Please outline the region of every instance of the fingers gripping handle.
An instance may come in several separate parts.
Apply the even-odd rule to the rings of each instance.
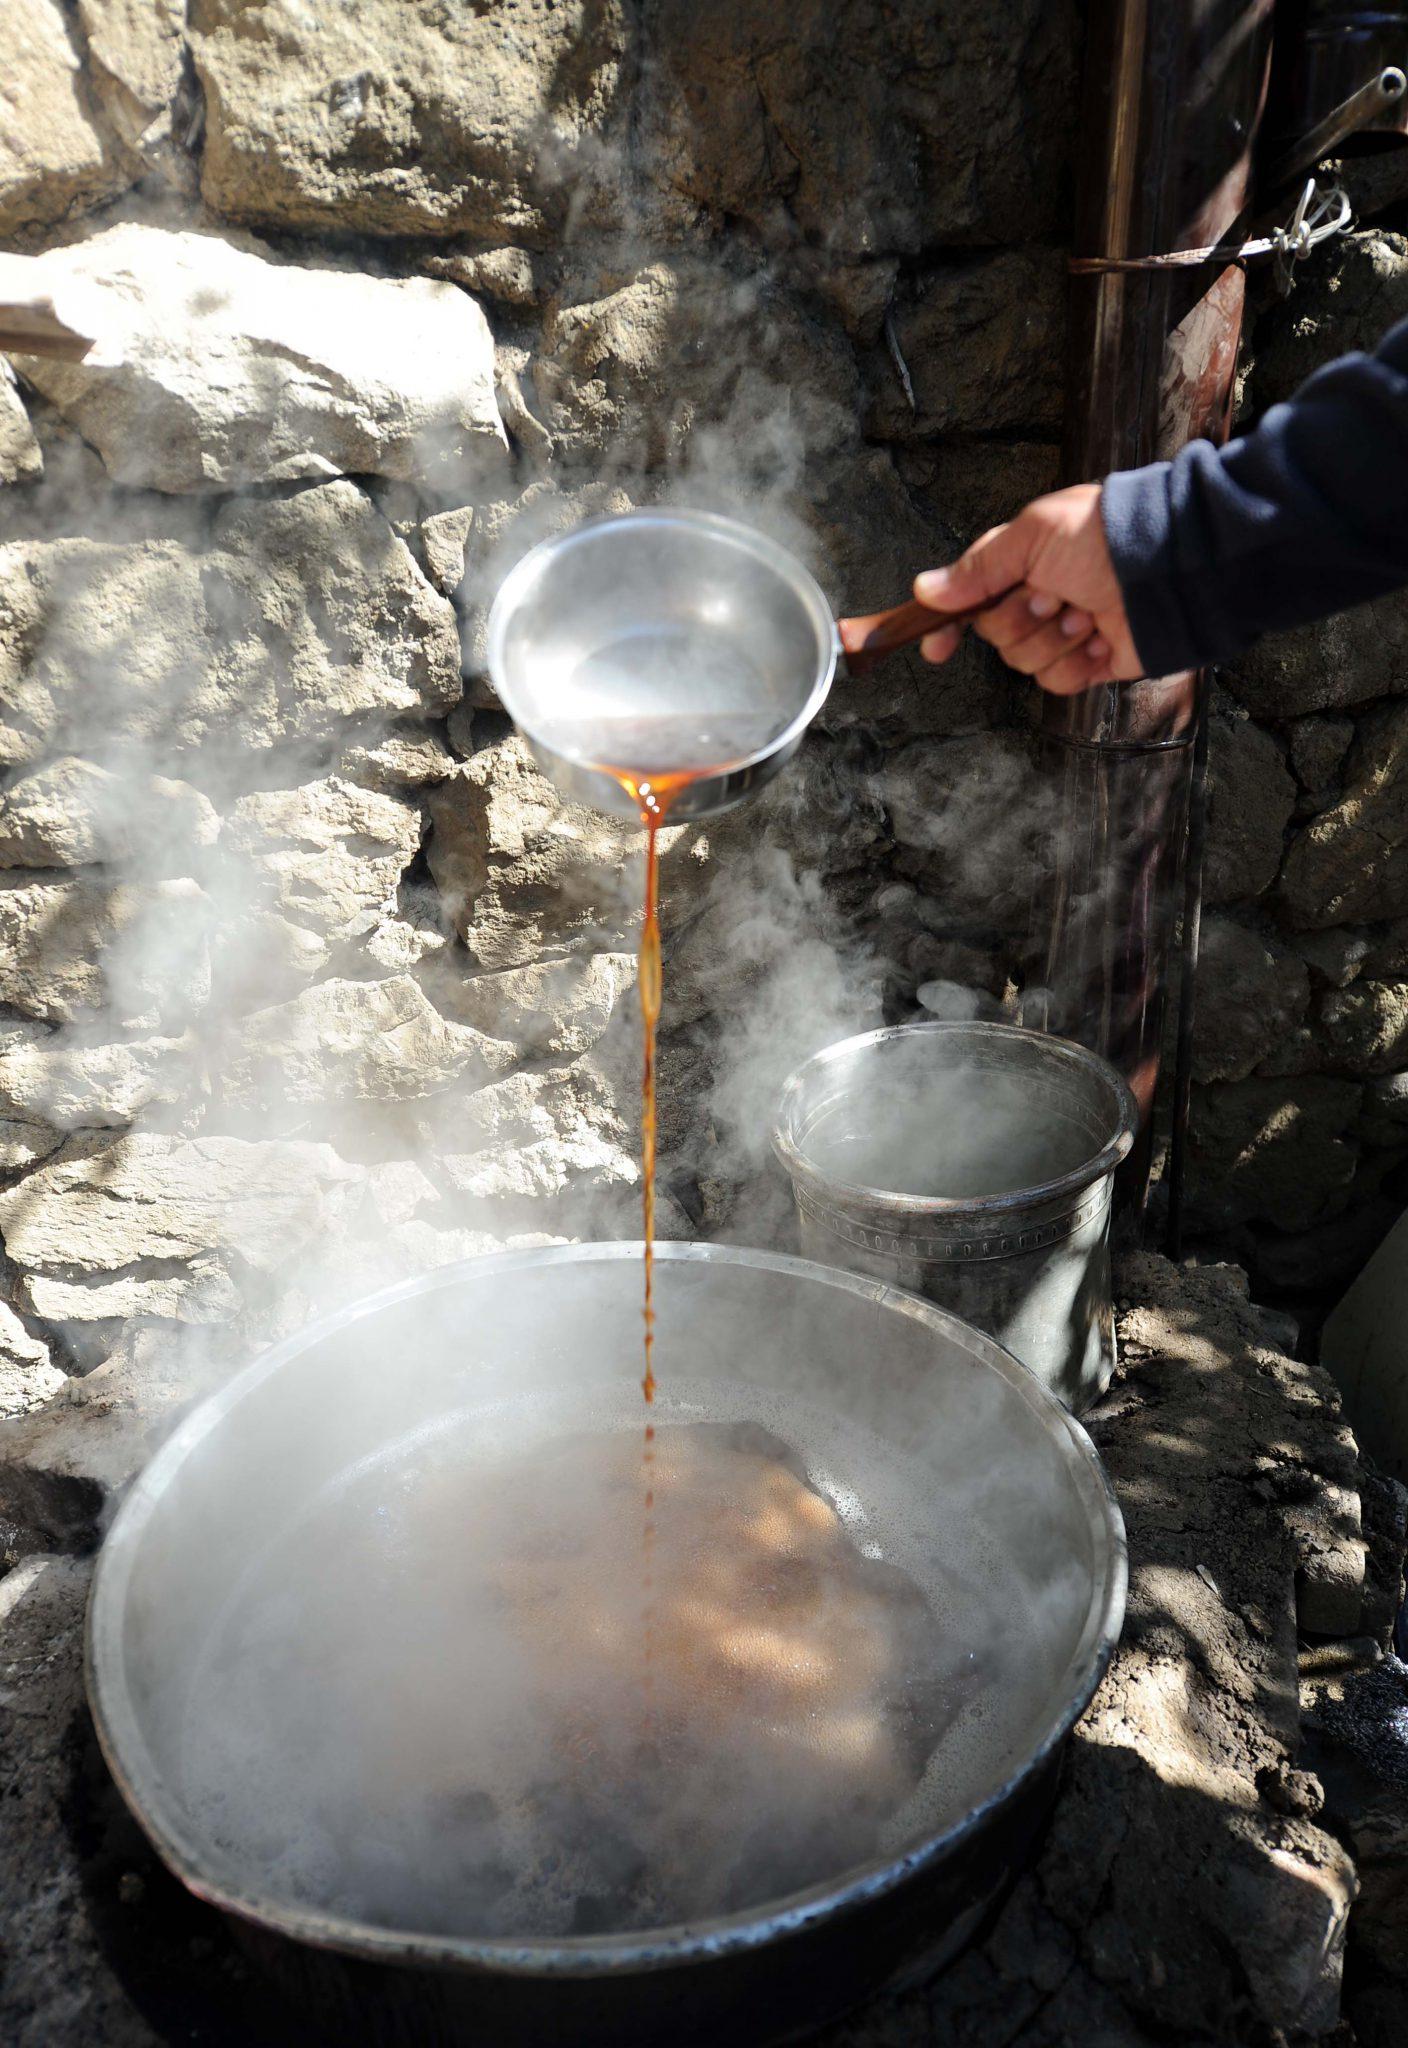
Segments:
[[[853,676],[865,673],[887,654],[921,640],[926,634],[946,626],[964,626],[1000,601],[996,596],[972,607],[954,612],[929,607],[913,599],[895,607],[869,615],[844,619],[839,623],[849,671]]]

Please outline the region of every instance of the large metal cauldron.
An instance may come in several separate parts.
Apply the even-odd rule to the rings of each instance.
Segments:
[[[1075,1411],[1084,1410],[1108,1384],[1115,1356],[1109,1237],[1114,1171],[1132,1145],[1139,1117],[1131,1090],[1109,1063],[1086,1047],[1044,1033],[1000,1023],[932,1021],[882,1029],[829,1046],[797,1070],[784,1087],[773,1132],[774,1149],[793,1183],[803,1252],[914,1289],[994,1335]]]
[[[993,1777],[947,1826],[896,1841],[886,1856],[743,1914],[634,1934],[505,1942],[354,1921],[286,1892],[275,1857],[244,1859],[186,1797],[183,1760],[203,1733],[185,1722],[202,1659],[249,1573],[269,1570],[297,1592],[301,1548],[325,1507],[371,1470],[394,1498],[406,1464],[446,1431],[453,1446],[503,1407],[506,1380],[516,1401],[607,1408],[634,1387],[639,1369],[640,1248],[612,1243],[486,1257],[383,1292],[278,1345],[190,1415],[154,1458],[121,1507],[100,1556],[88,1621],[88,1688],[102,1746],[124,1796],[165,1861],[192,1890],[232,1915],[309,2020],[341,2043],[574,2043],[772,2041],[801,2032],[885,1983],[940,1963],[959,1948],[1022,1856],[1051,1791],[1060,1746],[1102,1676],[1122,1620],[1126,1568],[1121,1520],[1090,1442],[1062,1407],[997,1344],[928,1304],[863,1278],[752,1250],[664,1244],[657,1267],[659,1416],[802,1418],[831,1437],[833,1469],[861,1437],[919,1478],[921,1507],[946,1501],[982,1524],[1019,1593],[993,1620],[1020,1649],[1025,1694],[982,1704],[1011,1717],[1012,1739]],[[420,1683],[444,1686],[453,1652],[464,1680],[466,1644],[425,1641]],[[416,1554],[414,1520],[392,1518],[411,1572],[435,1573],[443,1557]],[[361,1621],[357,1583],[328,1591],[355,1633]],[[318,1723],[315,1749],[339,1744],[337,1712]]]

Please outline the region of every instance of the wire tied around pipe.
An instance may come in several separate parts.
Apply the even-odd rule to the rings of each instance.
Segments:
[[[1289,221],[1267,234],[1239,242],[1229,242],[1141,257],[1070,257],[1067,268],[1074,275],[1188,268],[1214,264],[1221,266],[1269,257],[1276,259],[1278,281],[1287,286],[1293,266],[1323,241],[1348,230],[1353,215],[1350,200],[1342,187],[1334,186],[1322,191],[1313,177],[1307,180]]]

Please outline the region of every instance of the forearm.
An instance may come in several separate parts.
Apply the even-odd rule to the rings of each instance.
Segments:
[[[1109,477],[1102,498],[1103,522],[1140,657],[1151,674],[1164,674],[1234,655],[1264,633],[1318,619],[1408,584],[1408,322],[1392,331],[1375,356],[1347,356],[1312,377],[1288,404],[1273,408],[1253,432],[1220,450],[1200,441],[1171,461]]]

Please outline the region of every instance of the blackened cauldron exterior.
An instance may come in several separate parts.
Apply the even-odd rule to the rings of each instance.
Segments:
[[[976,1471],[991,1452],[984,1488],[1019,1505],[1012,1538],[1035,1587],[1055,1560],[1075,1591],[1056,1657],[1009,1765],[954,1822],[804,1892],[708,1922],[636,1934],[506,1941],[365,1924],[279,1891],[267,1870],[242,1861],[182,1796],[182,1700],[231,1573],[373,1447],[429,1427],[507,1352],[518,1377],[548,1393],[569,1372],[577,1389],[638,1371],[636,1352],[613,1334],[639,1311],[640,1247],[617,1244],[552,1248],[473,1260],[357,1303],[274,1348],[183,1421],[127,1495],[100,1556],[89,1613],[87,1683],[101,1744],[121,1792],[164,1860],[193,1892],[222,1910],[310,2022],[343,2044],[484,2043],[769,2042],[808,2030],[887,1983],[936,1968],[968,1940],[1024,1855],[1049,1799],[1062,1745],[1106,1669],[1124,1610],[1123,1526],[1095,1452],[1077,1422],[997,1344],[931,1305],[856,1275],[733,1247],[663,1244],[657,1268],[658,1358],[682,1368],[686,1356],[745,1401],[750,1385],[853,1408],[873,1435]],[[770,1330],[777,1353],[746,1338]]]

